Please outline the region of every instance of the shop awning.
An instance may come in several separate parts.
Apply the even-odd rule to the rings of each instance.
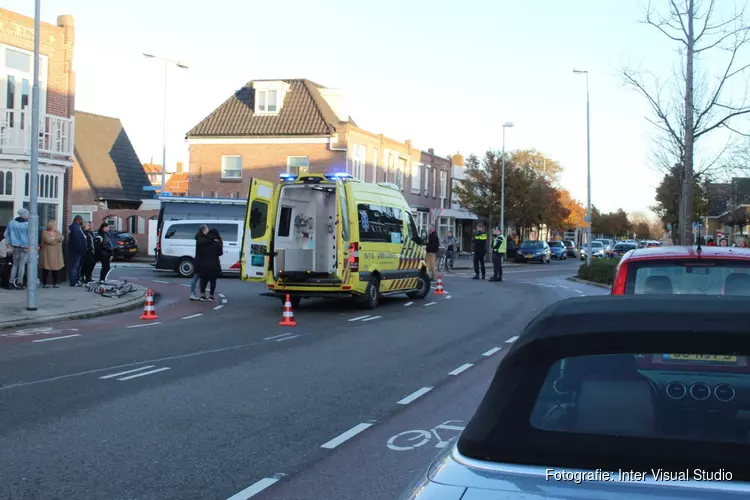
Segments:
[[[440,217],[446,217],[458,219],[469,220],[479,220],[478,216],[470,212],[462,210],[450,209],[445,209],[437,211],[436,215]]]

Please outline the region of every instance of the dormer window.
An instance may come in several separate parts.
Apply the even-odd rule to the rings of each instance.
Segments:
[[[278,99],[278,90],[256,90],[256,104],[257,112],[262,113],[276,113],[278,110],[277,98]]]

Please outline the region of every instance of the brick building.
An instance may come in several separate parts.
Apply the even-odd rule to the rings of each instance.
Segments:
[[[277,182],[281,173],[313,173],[346,172],[365,182],[390,182],[398,185],[424,229],[436,214],[429,211],[450,207],[450,160],[420,150],[407,141],[399,141],[360,128],[348,114],[344,97],[340,91],[327,88],[305,79],[288,80],[254,80],[242,87],[187,133],[189,148],[190,196],[237,198],[246,196],[251,177]]]
[[[144,203],[154,201],[154,191],[144,191],[144,186],[151,186],[150,181],[119,119],[77,111],[75,115],[77,128],[74,164],[72,170],[71,208],[73,216],[78,215],[97,226],[106,220],[114,229],[130,233],[138,241],[141,253],[146,253],[148,245],[148,220],[158,217],[158,209],[152,208],[144,209]]]
[[[70,170],[73,164],[75,77],[72,67],[74,39],[74,23],[71,15],[58,16],[57,25],[41,23],[40,46],[40,127],[39,189],[38,193],[40,226],[51,220],[56,220],[60,230],[66,225],[70,206],[67,195],[72,181]],[[31,135],[31,115],[33,75],[34,19],[0,8],[0,226],[5,226],[21,207],[28,207],[29,200]]]

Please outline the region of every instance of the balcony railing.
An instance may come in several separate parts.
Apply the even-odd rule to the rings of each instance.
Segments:
[[[47,158],[72,161],[74,152],[74,119],[44,113],[40,115],[39,142],[39,150],[40,158]],[[30,155],[32,141],[31,134],[31,109],[27,107],[23,109],[0,109],[0,154],[13,155]]]

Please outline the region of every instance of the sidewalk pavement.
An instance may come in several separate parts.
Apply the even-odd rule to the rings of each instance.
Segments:
[[[13,327],[64,320],[87,318],[107,315],[134,309],[140,307],[144,304],[146,289],[134,284],[135,290],[119,298],[104,297],[80,287],[71,287],[66,283],[62,283],[59,288],[37,288],[37,311],[26,311],[27,295],[26,290],[12,290],[0,289],[0,303],[2,303],[2,313],[0,317],[0,330]]]
[[[473,270],[473,257],[455,257],[453,270]],[[514,267],[524,265],[522,264],[513,262],[513,261],[506,258],[503,264],[503,268],[510,267]],[[492,266],[491,260],[488,262],[486,262],[486,266]]]

